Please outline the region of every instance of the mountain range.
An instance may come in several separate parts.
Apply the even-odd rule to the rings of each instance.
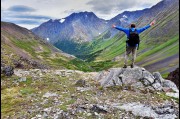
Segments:
[[[104,20],[99,18],[92,12],[81,12],[79,13],[73,13],[69,16],[65,18],[53,20],[51,19],[48,21],[40,25],[39,27],[32,29],[33,32],[38,35],[46,39],[47,38],[49,38],[51,43],[53,43],[59,40],[75,40],[78,42],[84,41],[82,42],[84,42],[92,40],[95,36],[97,36],[101,33],[106,29],[107,29],[107,22]]]
[[[67,53],[72,54],[81,59],[92,62],[93,66],[98,68],[105,65],[112,66],[122,66],[123,62],[123,54],[125,50],[125,41],[126,37],[123,33],[111,28],[112,24],[116,24],[117,26],[128,27],[130,23],[136,23],[136,27],[142,27],[150,23],[154,18],[156,21],[156,25],[144,32],[140,35],[141,39],[140,50],[138,51],[137,62],[136,64],[148,68],[148,70],[153,71],[160,70],[163,74],[173,70],[178,67],[179,61],[178,62],[179,54],[178,46],[179,42],[179,0],[163,0],[152,7],[141,10],[133,11],[126,11],[120,14],[109,20],[104,20],[97,17],[94,13],[90,12],[86,12],[74,13],[67,17],[62,19],[54,20],[50,20],[40,25],[39,27],[32,29],[34,33],[43,38],[49,38],[51,43],[58,48]]]

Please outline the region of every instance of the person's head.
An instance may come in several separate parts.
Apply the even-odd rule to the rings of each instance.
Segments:
[[[135,28],[136,26],[133,22],[130,26],[131,28]]]

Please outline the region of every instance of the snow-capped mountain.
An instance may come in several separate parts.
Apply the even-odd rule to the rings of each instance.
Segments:
[[[69,16],[65,18],[52,20],[52,19],[40,25],[39,27],[32,29],[33,32],[43,38],[49,38],[52,43],[56,42],[59,40],[74,40],[78,42],[85,41],[90,41],[95,37],[99,35],[100,33],[104,32],[107,28],[107,22],[104,20],[99,18],[92,12],[82,12],[78,13],[74,13]]]

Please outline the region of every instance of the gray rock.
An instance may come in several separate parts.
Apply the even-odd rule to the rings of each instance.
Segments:
[[[48,92],[44,94],[43,97],[46,98],[52,97],[56,97],[59,96],[55,93],[52,93]]]
[[[77,86],[81,87],[85,87],[86,85],[86,81],[81,79],[79,80],[74,84]]]
[[[113,69],[109,71],[109,74],[101,80],[100,80],[100,82],[102,86],[107,87],[107,86],[114,86],[115,84],[114,84],[114,79],[113,79],[114,75],[117,75],[115,74]],[[117,78],[119,78],[117,77]],[[102,72],[103,73],[103,72]],[[119,80],[119,79],[118,80]]]
[[[163,88],[159,82],[155,82],[157,83],[153,83],[152,86],[155,90],[162,91]]]
[[[94,112],[101,113],[107,113],[108,111],[107,112],[107,107],[105,106],[97,105],[93,105],[93,106],[90,110]]]
[[[138,82],[131,85],[131,86],[135,88],[141,88],[145,86],[140,82]]]
[[[165,104],[165,105],[157,107],[154,108],[154,111],[158,114],[160,115],[165,114],[173,114],[175,111],[174,107],[170,104]]]
[[[132,78],[137,80],[142,78],[142,69],[138,67],[134,67],[136,68],[127,68],[122,70],[122,72],[119,72],[123,75],[125,75],[123,76],[128,78],[126,79],[128,79]]]
[[[145,86],[150,86],[152,83],[149,81],[150,80],[144,77],[141,79],[140,78],[141,83]]]
[[[100,72],[99,77],[103,79],[99,79],[99,81],[101,85],[101,86],[106,87],[118,85],[122,86],[127,85],[133,85],[131,86],[137,85],[138,87],[142,87],[142,85],[138,82],[142,82],[147,86],[152,84],[153,82],[154,84],[154,78],[152,74],[144,69],[139,67],[134,67],[136,68],[115,68],[109,69],[109,72],[105,71],[104,72]],[[104,74],[106,74],[106,77],[101,76]]]
[[[63,111],[59,113],[54,116],[54,119],[71,119],[71,116],[70,118],[69,113]]]
[[[151,84],[155,82],[155,79],[153,75],[149,72],[145,70],[145,71],[142,72],[143,77],[142,75],[142,77],[148,80]]]
[[[17,81],[21,82],[25,82],[26,81],[26,77],[22,77]]]
[[[165,78],[164,80],[159,72],[153,72],[153,75],[155,79],[156,80],[160,83],[164,82]]]
[[[171,92],[167,92],[166,95],[172,97],[180,99],[179,98],[179,92],[175,93]]]
[[[131,68],[127,67],[129,68],[112,68],[107,71],[102,71],[98,74],[98,78],[100,79],[97,79],[101,85],[103,87],[107,87],[119,85],[117,86],[132,86],[135,88],[144,88],[153,89],[150,91],[156,91],[154,90],[161,91],[166,87],[173,89],[175,92],[179,92],[178,88],[177,87],[172,81],[166,80],[163,79],[159,72],[154,72],[153,75],[149,72],[143,68],[139,67]],[[151,87],[153,88],[150,88]]]
[[[113,107],[118,109],[128,111],[126,112],[131,112],[136,116],[144,117],[148,118],[159,119],[173,119],[177,118],[177,115],[175,114],[175,110],[172,105],[166,106],[167,105],[163,106],[159,107],[160,106],[155,107],[149,106],[151,105],[145,105],[140,103],[132,102],[134,103],[129,103],[121,105],[120,104],[116,104],[112,105]]]
[[[5,74],[7,76],[12,76],[14,73],[14,68],[11,66],[4,66],[6,67],[1,67],[1,74]]]
[[[178,92],[179,92],[178,88],[177,87],[174,82],[173,82],[169,80],[164,80],[164,82],[162,84],[163,87],[167,87],[172,89],[173,91]]]
[[[82,87],[77,87],[77,91],[78,91],[82,92],[87,91],[92,89],[89,87],[86,88]]]

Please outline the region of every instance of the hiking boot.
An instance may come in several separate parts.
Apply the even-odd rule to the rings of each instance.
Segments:
[[[131,68],[134,68],[134,66],[135,65],[131,64]]]
[[[124,65],[123,68],[127,68],[127,65]]]

